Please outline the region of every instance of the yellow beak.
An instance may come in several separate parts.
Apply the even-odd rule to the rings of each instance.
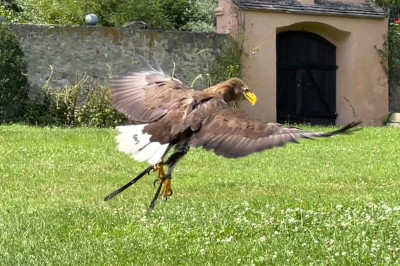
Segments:
[[[244,96],[251,104],[253,106],[256,104],[257,100],[257,98],[255,94],[249,91],[245,91],[244,94]]]

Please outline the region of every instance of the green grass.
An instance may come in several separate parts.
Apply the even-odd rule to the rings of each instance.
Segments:
[[[155,190],[152,185],[155,175],[145,178],[108,203],[103,201],[104,196],[124,184],[145,168],[146,164],[134,162],[125,155],[116,151],[114,140],[116,130],[84,128],[68,129],[31,127],[12,125],[0,127],[0,265],[231,265],[235,264],[252,265],[303,265],[307,264],[326,265],[357,265],[400,264],[400,130],[392,128],[366,128],[351,135],[313,141],[302,141],[301,145],[289,145],[283,149],[277,149],[236,160],[228,160],[198,149],[192,150],[176,169],[173,180],[174,196],[166,202],[160,201],[153,212],[148,212],[148,206]],[[329,128],[311,128],[317,130],[329,130]]]

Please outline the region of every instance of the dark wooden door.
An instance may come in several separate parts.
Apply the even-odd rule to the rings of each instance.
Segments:
[[[318,35],[313,33],[300,31],[288,31],[277,34],[277,121],[283,123],[300,123],[323,124],[334,124],[337,116],[336,109],[336,47],[330,42]]]

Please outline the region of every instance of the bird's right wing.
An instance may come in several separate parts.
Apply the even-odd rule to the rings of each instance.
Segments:
[[[190,122],[192,125],[192,129],[197,131],[192,137],[188,145],[195,147],[202,147],[207,150],[212,150],[217,154],[229,158],[243,157],[249,154],[284,145],[291,142],[297,143],[300,138],[328,137],[336,134],[345,133],[359,123],[352,123],[338,130],[328,133],[312,132],[276,123],[266,123],[259,120],[253,119],[243,112],[231,108],[220,100],[214,99],[198,107],[193,113],[190,118]]]

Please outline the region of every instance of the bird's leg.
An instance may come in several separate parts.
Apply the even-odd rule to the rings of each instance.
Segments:
[[[173,146],[169,145],[164,153],[161,158],[159,162],[155,165],[154,166],[150,166],[147,168],[141,173],[136,177],[126,184],[108,195],[104,198],[104,201],[107,201],[113,198],[118,195],[129,187],[131,186],[139,180],[144,176],[151,173],[151,170],[156,171],[155,169],[162,169],[160,170],[159,171],[159,176],[161,171],[162,175],[164,173],[163,164],[163,159],[167,154],[171,148]]]
[[[171,174],[169,169],[168,174],[169,175],[165,175],[164,169],[163,166],[164,163],[159,163],[155,165],[153,171],[158,171],[158,179],[154,180],[153,184],[156,185],[156,183],[160,184],[162,188],[160,189],[159,194],[164,196],[165,199],[167,199],[167,197],[171,196],[173,192],[172,193],[171,184]]]
[[[155,166],[154,164],[153,171],[154,172],[158,171],[158,178],[159,180],[163,177],[165,176],[164,167],[163,168],[164,163],[161,159],[160,162],[158,162]]]
[[[168,172],[165,176],[164,170],[160,171],[159,172],[159,177],[156,181],[155,179],[154,185],[158,180],[159,186],[154,197],[152,201],[151,200],[150,208],[153,209],[157,200],[159,196],[163,196],[166,201],[168,199],[167,198],[173,194],[173,192],[171,186],[172,173],[176,165],[183,157],[188,151],[190,147],[185,143],[183,143],[179,145],[178,144],[174,152],[163,164],[164,165],[168,165]]]
[[[164,163],[161,161],[155,165],[153,169],[154,172],[158,171],[158,180],[157,178],[154,182],[154,187],[157,182],[163,185],[161,191],[161,195],[163,195],[165,199],[169,196],[173,195],[172,194],[171,183],[171,179],[170,175],[166,177],[163,166]]]

